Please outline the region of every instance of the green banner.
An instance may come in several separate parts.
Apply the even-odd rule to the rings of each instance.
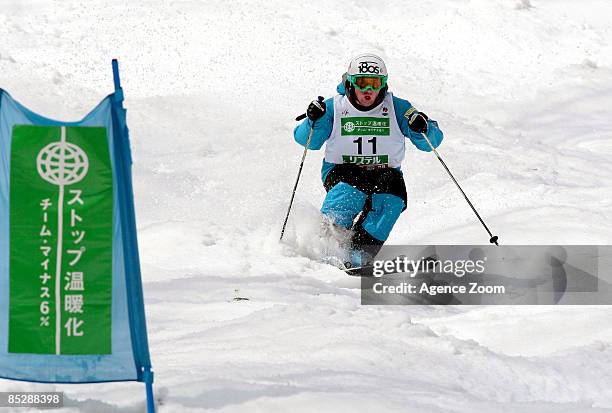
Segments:
[[[11,152],[10,189],[10,287],[9,310],[9,353],[22,353],[67,355],[111,354],[113,182],[106,127],[51,127],[18,125],[13,128]]]
[[[389,118],[367,117],[345,117],[341,119],[341,136],[362,136],[367,135],[386,136],[390,136],[390,125]]]

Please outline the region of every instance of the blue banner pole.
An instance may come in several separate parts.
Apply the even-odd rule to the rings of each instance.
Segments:
[[[143,380],[145,384],[146,389],[147,405],[147,413],[155,413],[155,408],[153,388],[154,374],[151,370],[151,367],[145,367],[143,376]]]
[[[126,211],[123,211],[122,221],[126,224],[124,231],[124,246],[126,250],[126,275],[131,274],[131,278],[126,280],[129,294],[130,290],[134,299],[139,300],[138,304],[133,303],[130,312],[132,339],[136,349],[136,360],[139,367],[139,380],[145,384],[148,413],[155,413],[155,403],[153,389],[154,374],[151,367],[147,341],[146,324],[143,313],[141,318],[133,316],[137,312],[144,307],[140,273],[140,263],[138,259],[138,248],[136,236],[135,214],[130,170],[131,160],[127,129],[124,122],[116,122],[121,138],[121,148],[118,152],[122,155],[119,169],[124,181],[119,183],[122,188],[119,196],[123,197]],[[125,117],[123,105],[124,94],[120,82],[118,60],[113,58],[112,62],[113,78],[115,90],[114,103]],[[134,337],[136,323],[138,327],[138,338]]]

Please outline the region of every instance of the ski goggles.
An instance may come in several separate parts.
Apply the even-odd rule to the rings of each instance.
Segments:
[[[370,90],[376,92],[380,91],[384,87],[386,86],[387,80],[387,76],[363,75],[348,75],[347,78],[351,84],[359,90],[363,92]]]

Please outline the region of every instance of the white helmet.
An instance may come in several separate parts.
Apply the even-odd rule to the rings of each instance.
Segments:
[[[350,76],[361,75],[378,75],[387,77],[388,75],[385,63],[381,58],[373,54],[363,54],[356,57],[351,60],[346,74]]]

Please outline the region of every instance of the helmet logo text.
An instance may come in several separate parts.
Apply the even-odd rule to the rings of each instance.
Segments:
[[[379,74],[380,72],[380,68],[377,63],[377,62],[368,61],[364,61],[359,63],[358,69],[360,74]]]

